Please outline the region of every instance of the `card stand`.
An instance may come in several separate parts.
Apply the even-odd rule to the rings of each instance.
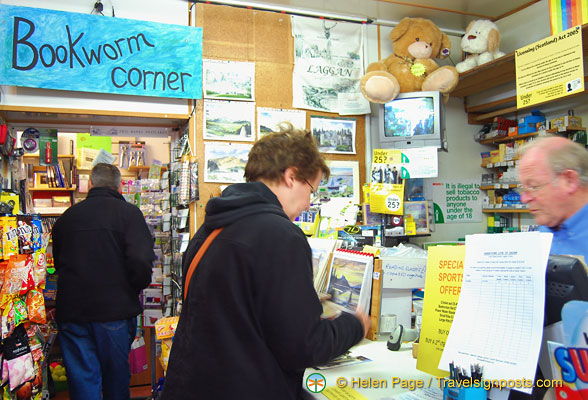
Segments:
[[[443,400],[486,400],[488,392],[482,387],[463,387],[459,388],[455,387],[449,387],[445,383],[443,391]]]

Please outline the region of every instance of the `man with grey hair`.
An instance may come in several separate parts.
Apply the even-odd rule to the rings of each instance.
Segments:
[[[130,379],[129,352],[136,333],[137,322],[136,318],[142,311],[138,293],[151,282],[152,262],[155,258],[152,235],[140,210],[126,201],[119,192],[121,188],[121,174],[117,167],[100,162],[91,171],[88,198],[67,209],[56,222],[52,230],[54,260],[58,276],[56,306],[56,318],[59,330],[58,337],[67,372],[70,397],[73,400],[130,399],[129,383]]]
[[[537,139],[521,148],[518,170],[521,196],[521,201],[527,204],[531,213],[540,227],[540,231],[553,233],[553,239],[550,254],[563,254],[582,255],[588,261],[588,201],[588,151],[581,145],[563,137],[551,136]]]

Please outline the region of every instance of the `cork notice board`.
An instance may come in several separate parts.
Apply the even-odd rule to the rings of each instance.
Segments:
[[[260,11],[221,5],[216,5],[197,3],[196,8],[196,25],[203,28],[203,59],[255,62],[255,95],[256,107],[264,107],[292,109],[292,74],[294,65],[293,50],[293,41],[290,16],[280,13]],[[199,163],[199,179],[200,199],[196,204],[197,228],[204,222],[204,209],[209,198],[220,195],[220,183],[204,183],[204,168],[203,111],[203,102],[199,99],[194,110],[196,153]],[[365,175],[365,116],[352,116],[356,121],[356,155],[324,154],[326,160],[358,161],[360,170],[360,185],[364,185]],[[333,117],[339,115],[306,110],[307,128],[310,128],[310,115]]]

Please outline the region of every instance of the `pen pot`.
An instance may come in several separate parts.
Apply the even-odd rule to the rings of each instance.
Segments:
[[[486,400],[488,392],[482,387],[471,386],[465,387],[457,387],[457,385],[452,385],[446,380],[443,390],[443,400]],[[461,384],[463,385],[463,381]]]

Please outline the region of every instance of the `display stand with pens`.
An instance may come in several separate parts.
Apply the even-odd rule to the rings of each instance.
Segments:
[[[450,370],[450,377],[444,382],[443,389],[443,400],[486,400],[488,391],[484,387],[482,380],[483,368],[478,364],[470,366],[470,373],[467,372],[465,368],[457,366],[455,366],[453,362],[449,364]]]

